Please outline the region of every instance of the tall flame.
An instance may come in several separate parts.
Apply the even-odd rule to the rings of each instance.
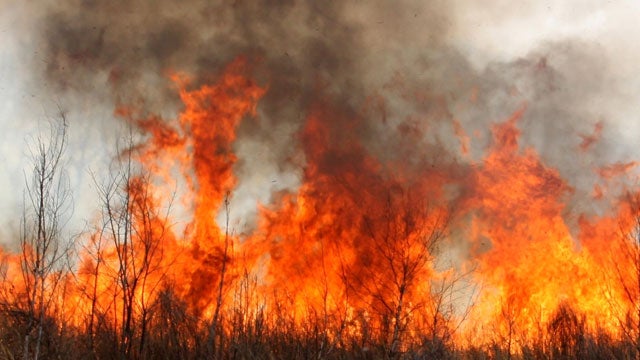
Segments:
[[[591,333],[602,331],[614,337],[623,337],[622,322],[639,320],[633,309],[639,305],[638,210],[635,194],[621,200],[616,214],[595,218],[572,213],[565,203],[573,190],[558,170],[546,165],[535,150],[520,146],[518,121],[526,115],[526,106],[492,128],[493,140],[482,159],[468,164],[455,161],[433,164],[431,156],[409,146],[398,156],[377,156],[359,134],[370,131],[363,120],[368,114],[347,111],[320,93],[309,109],[297,138],[304,160],[299,188],[276,196],[272,204],[261,204],[255,232],[239,237],[216,220],[220,211],[226,211],[237,180],[234,174],[236,130],[244,117],[255,116],[259,100],[268,90],[249,78],[250,64],[242,57],[227,66],[214,84],[193,88],[187,76],[172,75],[184,106],[176,120],[137,115],[134,108],[119,107],[117,114],[145,133],[146,141],[122,155],[133,163],[124,166],[122,181],[103,189],[104,211],[97,230],[86,240],[76,274],[62,278],[65,286],[51,289],[49,294],[75,326],[93,331],[99,322],[113,323],[123,330],[132,319],[122,316],[128,306],[142,319],[170,296],[177,298],[195,318],[206,321],[232,316],[239,303],[245,305],[243,317],[262,312],[275,328],[282,320],[302,334],[309,323],[321,327],[327,339],[337,342],[347,339],[376,339],[397,351],[426,337],[458,332],[456,341],[468,345],[507,341],[515,349],[555,335],[562,321],[573,319]],[[6,254],[5,295],[18,303],[29,289],[20,287],[20,257]],[[384,123],[385,130],[411,140],[422,137],[420,126]],[[598,170],[604,179],[618,176],[636,163],[615,164]],[[462,137],[462,155],[468,160],[470,140],[459,121],[452,121],[453,134]],[[585,137],[580,147],[586,152],[602,130],[599,124],[593,136]],[[448,248],[457,246],[469,248],[445,262]],[[186,223],[177,226],[171,210],[190,215]]]

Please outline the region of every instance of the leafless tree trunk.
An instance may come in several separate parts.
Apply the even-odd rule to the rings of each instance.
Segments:
[[[620,239],[620,251],[613,256],[622,257],[613,261],[616,271],[617,282],[621,285],[628,304],[625,314],[619,320],[623,332],[634,348],[634,357],[640,360],[640,196],[629,194],[627,199],[630,207],[631,213],[630,223],[620,225],[623,229]]]
[[[429,344],[423,344],[426,355],[431,358],[436,358],[443,357],[448,345],[450,345],[454,334],[466,320],[471,310],[472,304],[474,299],[475,287],[469,284],[467,278],[473,271],[465,272],[458,271],[451,265],[449,270],[436,279],[432,279],[431,294],[432,299],[427,304],[426,308],[425,341]]]
[[[92,278],[91,288],[87,290],[84,294],[90,301],[89,318],[86,330],[89,341],[89,346],[95,357],[96,347],[95,343],[97,327],[96,323],[98,315],[98,295],[98,288],[100,277],[100,270],[104,261],[102,252],[104,247],[103,241],[104,239],[104,227],[89,239],[89,244],[85,246],[86,252],[93,257],[93,266],[87,270]]]
[[[118,350],[122,358],[128,358],[131,351],[132,339],[131,323],[133,314],[132,298],[134,289],[130,283],[130,248],[132,228],[132,219],[130,211],[131,201],[128,186],[132,178],[132,161],[129,155],[124,166],[124,170],[118,169],[111,179],[105,184],[97,187],[102,204],[103,227],[105,232],[115,248],[118,259],[116,273],[117,288],[121,293],[122,305],[119,324],[116,318],[116,325],[119,329],[119,335]],[[114,305],[117,305],[118,294],[114,294]]]
[[[115,276],[114,310],[121,301],[119,312],[116,316],[116,329],[119,333],[118,350],[122,358],[129,358],[133,355],[134,345],[136,341],[139,356],[144,351],[149,317],[149,305],[152,300],[147,296],[158,292],[163,278],[162,260],[163,243],[167,230],[167,219],[171,204],[167,204],[167,214],[159,214],[149,189],[149,177],[139,174],[134,174],[134,167],[131,153],[133,146],[130,134],[128,147],[125,152],[126,157],[120,167],[112,173],[112,178],[106,183],[98,186],[102,204],[103,230],[100,236],[106,236],[112,243],[117,257],[116,268],[112,269]],[[155,273],[159,275],[152,280],[150,276]]]
[[[387,205],[383,212],[372,219],[370,216],[364,216],[364,226],[373,246],[374,256],[378,259],[368,275],[372,281],[361,282],[365,290],[383,310],[383,317],[391,320],[392,327],[388,345],[388,355],[395,358],[401,349],[404,334],[407,328],[410,314],[423,307],[423,303],[408,303],[407,297],[413,292],[424,273],[433,261],[437,247],[443,238],[449,215],[427,207],[420,207],[419,202],[411,198],[410,194],[401,189],[397,189],[388,193]]]
[[[71,195],[68,180],[63,168],[63,156],[67,143],[67,125],[65,115],[61,114],[61,124],[51,124],[51,132],[48,138],[38,136],[32,149],[33,169],[31,176],[27,181],[26,200],[23,214],[20,239],[22,254],[22,271],[28,303],[28,322],[24,342],[24,358],[39,359],[44,330],[44,324],[52,294],[59,282],[60,276],[51,276],[54,272],[62,270],[61,261],[67,257],[70,244],[64,244],[61,238],[61,231],[70,210],[69,199]]]
[[[229,193],[227,193],[224,200],[225,218],[225,230],[222,257],[222,261],[220,267],[220,275],[216,297],[216,302],[213,316],[211,322],[208,343],[210,352],[214,357],[218,356],[216,342],[217,330],[219,330],[220,324],[220,313],[223,303],[225,280],[229,259],[229,255],[232,250],[232,245],[230,237],[229,228],[230,212]]]

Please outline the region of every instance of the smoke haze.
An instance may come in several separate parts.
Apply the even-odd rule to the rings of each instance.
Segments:
[[[114,153],[113,146],[122,127],[112,114],[117,105],[133,106],[142,115],[152,113],[171,119],[181,108],[170,73],[187,73],[195,86],[211,81],[226,64],[241,54],[251,61],[254,78],[269,90],[259,104],[257,118],[242,122],[235,146],[239,161],[235,166],[239,181],[234,200],[241,227],[251,228],[257,201],[268,204],[273,194],[297,187],[304,159],[297,143],[299,129],[313,103],[326,100],[358,120],[355,124],[333,123],[335,133],[345,133],[342,143],[356,137],[379,159],[411,161],[417,156],[436,167],[454,163],[463,168],[482,158],[491,139],[491,124],[508,118],[516,109],[527,108],[517,126],[522,130],[521,148],[533,147],[548,165],[557,168],[572,188],[570,207],[580,213],[600,212],[607,203],[592,201],[593,188],[604,181],[597,170],[614,163],[626,163],[637,157],[634,144],[639,131],[635,117],[638,79],[632,78],[635,56],[640,52],[622,39],[634,27],[632,5],[603,5],[590,1],[577,1],[572,5],[543,5],[532,1],[516,5],[506,1],[477,2],[457,1],[344,2],[268,1],[259,2],[157,1],[89,1],[47,2],[26,5],[6,1],[3,31],[13,44],[10,53],[21,54],[3,64],[2,83],[19,83],[19,89],[4,90],[8,100],[34,93],[32,101],[6,101],[4,122],[11,125],[10,114],[23,113],[27,119],[55,115],[57,106],[69,113],[73,148],[70,163],[71,181],[81,184],[79,198],[90,196],[88,168],[97,173]],[[389,128],[405,129],[399,133],[419,134],[408,139],[387,132]],[[21,159],[20,155],[4,146],[4,158]],[[18,187],[22,179],[13,177],[4,180],[7,186]],[[9,160],[7,174],[20,164]],[[580,147],[589,136],[598,141]],[[45,111],[24,110],[37,104]],[[467,137],[468,154],[460,150]]]

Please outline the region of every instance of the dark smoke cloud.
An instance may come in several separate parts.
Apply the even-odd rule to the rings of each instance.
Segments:
[[[263,192],[295,186],[295,176],[298,149],[291,145],[311,103],[322,95],[346,112],[367,119],[354,134],[378,157],[390,160],[429,156],[433,167],[465,161],[458,156],[460,145],[452,120],[458,120],[471,139],[470,159],[479,161],[490,141],[490,123],[501,121],[526,103],[527,111],[518,126],[523,130],[522,147],[534,147],[551,166],[557,166],[576,190],[575,198],[587,198],[597,177],[592,169],[617,159],[607,151],[616,143],[606,130],[606,118],[590,105],[607,94],[613,85],[606,82],[608,61],[595,46],[578,41],[564,40],[544,45],[522,58],[491,63],[479,70],[450,42],[453,11],[447,1],[369,1],[365,2],[263,1],[212,2],[208,1],[86,1],[52,2],[43,12],[40,33],[48,61],[35,70],[45,75],[52,91],[82,96],[98,105],[133,104],[153,113],[177,110],[176,92],[167,77],[167,71],[185,72],[193,76],[196,84],[209,81],[227,63],[240,54],[255,60],[254,76],[270,89],[260,103],[259,120],[243,122],[237,147],[241,160],[236,166],[245,190]],[[604,136],[580,163],[572,157],[579,152],[580,134],[590,134],[598,121],[605,121]],[[406,133],[421,135],[408,145]]]
[[[239,174],[281,173],[282,181],[270,187],[288,187],[293,180],[284,178],[292,170],[288,160],[296,158],[297,149],[291,146],[291,140],[302,122],[309,105],[318,97],[319,89],[344,111],[357,113],[372,89],[383,84],[395,69],[395,62],[404,57],[403,51],[412,51],[412,46],[401,43],[418,33],[432,45],[439,47],[446,32],[445,9],[436,3],[426,5],[407,1],[401,3],[375,2],[360,3],[295,1],[245,1],[229,2],[189,1],[177,3],[170,1],[77,1],[68,3],[53,3],[47,8],[41,22],[42,46],[49,61],[38,71],[44,73],[53,90],[86,98],[98,105],[132,104],[150,112],[170,113],[178,106],[174,87],[167,78],[167,71],[187,72],[195,79],[195,85],[209,81],[228,62],[241,54],[255,60],[255,75],[269,90],[260,104],[260,120],[245,122],[240,131],[239,153],[242,160],[237,166]],[[359,135],[364,138],[376,139],[371,129],[363,126]],[[262,170],[271,163],[277,170]],[[242,157],[243,149],[253,152]]]
[[[243,2],[216,4],[206,1],[189,1],[178,3],[167,1],[98,2],[83,1],[64,7],[55,4],[43,21],[44,44],[52,60],[44,70],[49,79],[63,90],[89,91],[98,84],[112,88],[113,96],[122,101],[134,101],[141,97],[145,100],[165,101],[174,99],[166,79],[167,71],[187,72],[201,81],[206,81],[227,63],[240,54],[263,59],[263,81],[269,83],[272,95],[264,103],[264,108],[282,107],[281,101],[304,100],[308,97],[314,78],[319,75],[331,76],[334,81],[342,83],[335,88],[348,90],[348,83],[357,77],[358,66],[354,61],[359,50],[358,29],[341,20],[342,8],[337,5],[310,5],[292,2]]]

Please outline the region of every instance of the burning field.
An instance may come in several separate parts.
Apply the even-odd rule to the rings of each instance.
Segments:
[[[640,197],[635,159],[616,136],[620,125],[599,109],[615,91],[608,74],[609,61],[596,45],[569,40],[549,43],[513,61],[491,61],[480,70],[452,41],[451,9],[439,2],[349,4],[277,1],[220,3],[192,1],[180,6],[171,2],[79,2],[66,6],[52,4],[38,11],[43,36],[36,41],[48,60],[33,66],[63,101],[87,109],[109,108],[117,145],[108,165],[92,171],[91,183],[96,196],[84,230],[74,238],[64,235],[65,211],[73,197],[64,159],[74,153],[73,130],[96,127],[99,120],[62,117],[49,135],[32,145],[33,173],[29,174],[16,251],[4,250],[0,292],[0,348],[8,356],[53,358],[75,353],[81,358],[631,358],[640,356]]]

